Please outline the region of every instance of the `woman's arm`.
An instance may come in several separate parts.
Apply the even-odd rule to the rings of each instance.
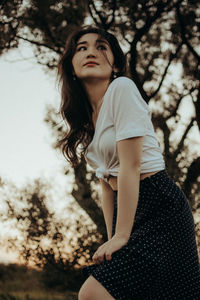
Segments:
[[[117,141],[117,149],[120,165],[120,169],[118,175],[118,195],[117,200],[118,204],[116,225],[115,232],[114,236],[105,243],[99,247],[93,256],[94,262],[99,263],[103,262],[105,258],[108,260],[112,259],[112,253],[120,249],[128,242],[131,232],[133,225],[138,202],[139,192],[140,171],[143,137],[135,137]],[[102,191],[104,191],[103,202],[106,224],[108,232],[110,238],[112,214],[113,210],[113,202],[111,202],[112,197],[111,196],[113,192],[109,191],[108,187],[103,183],[103,187]],[[108,199],[108,202],[105,200]]]
[[[110,238],[111,240],[112,232],[112,226],[114,207],[114,193],[112,189],[109,184],[104,181],[105,180],[100,179],[101,186],[102,190],[102,195],[101,199],[102,199],[101,203],[105,221],[107,232],[108,241]]]
[[[116,226],[115,235],[121,237],[119,238],[124,238],[128,241],[133,226],[134,220],[135,215],[138,202],[139,192],[140,170],[142,149],[143,137],[135,137],[127,139],[121,140],[117,142],[117,149],[120,165],[117,182],[118,186],[118,208]]]

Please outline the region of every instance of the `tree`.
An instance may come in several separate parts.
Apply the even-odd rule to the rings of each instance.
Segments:
[[[95,227],[91,222],[87,224],[84,215],[77,215],[77,207],[71,205],[62,210],[65,211],[64,215],[56,214],[51,197],[50,190],[51,186],[43,180],[36,179],[33,184],[28,184],[20,189],[17,189],[14,184],[3,182],[1,190],[1,199],[5,209],[0,211],[0,219],[4,227],[8,226],[13,229],[16,233],[12,236],[1,237],[1,245],[6,245],[7,249],[17,252],[27,266],[33,264],[43,271],[43,283],[49,288],[77,290],[83,281],[80,268],[85,264],[92,263],[91,257],[97,248],[102,239]]]
[[[32,0],[25,4],[20,1],[16,0],[12,3],[6,1],[1,9],[1,50],[2,54],[17,46],[21,40],[31,44],[34,48],[38,63],[43,65],[47,70],[56,68],[58,56],[62,53],[67,35],[73,26],[81,24],[90,18],[91,22],[111,31],[117,35],[125,49],[130,69],[130,73],[146,101],[153,107],[153,122],[165,156],[168,173],[181,186],[189,200],[192,210],[198,209],[200,168],[199,151],[192,147],[189,136],[196,131],[199,135],[200,123],[200,97],[199,66],[200,58],[198,45],[200,24],[199,20],[200,2],[193,0],[160,0],[154,1],[150,0],[144,1],[122,0],[96,1],[52,1],[48,0],[38,1]],[[103,214],[96,204],[95,200],[92,196],[92,190],[87,175],[93,180],[94,176],[89,172],[83,163],[74,171],[75,176],[75,185],[78,189],[74,188],[72,193],[79,204],[98,226],[98,230],[105,238],[105,227],[99,218]],[[51,108],[47,113],[46,122],[50,125],[57,138],[66,128],[60,124]],[[186,120],[182,122],[181,108],[186,101],[190,101],[190,107],[194,108],[194,113]],[[173,72],[180,72],[178,81],[174,83]]]

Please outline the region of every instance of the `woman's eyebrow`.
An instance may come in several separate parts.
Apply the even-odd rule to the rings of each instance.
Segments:
[[[96,43],[107,43],[105,44],[109,45],[107,41],[106,40],[98,39],[97,38]],[[83,42],[79,42],[75,45],[77,46],[81,44],[88,44],[88,42],[86,41],[81,41]]]
[[[109,43],[105,40],[101,39],[97,39],[96,42],[97,43],[105,43],[109,45]]]

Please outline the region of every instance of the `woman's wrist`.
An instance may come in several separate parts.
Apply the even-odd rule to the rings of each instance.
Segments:
[[[108,235],[108,240],[109,240],[113,237],[111,235]]]
[[[126,233],[115,233],[113,237],[117,238],[124,241],[124,242],[128,242],[130,235]]]

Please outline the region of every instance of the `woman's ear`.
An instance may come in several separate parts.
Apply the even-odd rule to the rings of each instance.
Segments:
[[[119,69],[114,66],[113,69],[114,72],[117,73],[119,72]]]

